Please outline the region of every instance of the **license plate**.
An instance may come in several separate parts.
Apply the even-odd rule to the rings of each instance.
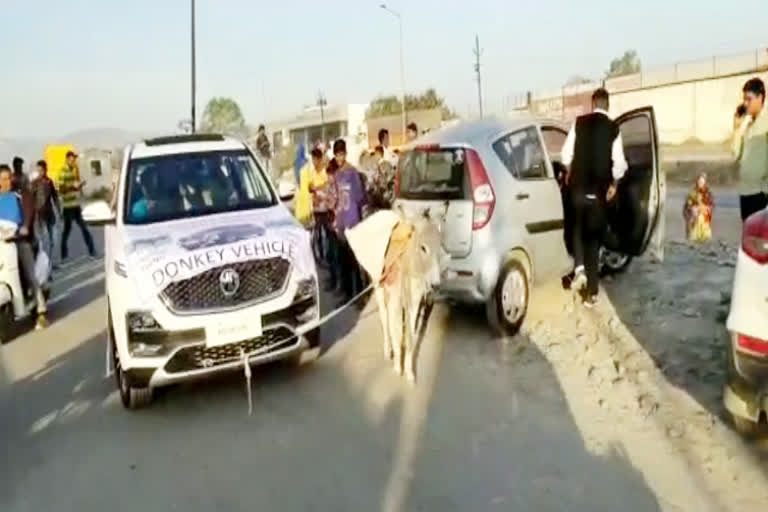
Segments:
[[[216,320],[205,328],[206,336],[206,346],[210,348],[228,344],[240,342],[258,337],[262,335],[262,324],[260,315],[250,315],[247,317],[229,317],[228,319]]]

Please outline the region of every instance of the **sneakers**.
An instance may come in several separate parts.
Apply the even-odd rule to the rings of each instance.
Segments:
[[[45,315],[46,314],[39,314],[37,318],[37,321],[35,326],[35,330],[41,330],[46,329],[49,325],[49,323]]]

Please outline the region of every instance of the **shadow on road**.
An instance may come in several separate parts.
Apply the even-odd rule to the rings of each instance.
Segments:
[[[667,245],[664,264],[656,264],[643,260],[634,262],[627,273],[615,277],[613,281],[604,283],[607,294],[621,321],[650,356],[669,383],[687,393],[712,415],[731,426],[731,420],[723,405],[722,392],[726,380],[729,337],[722,320],[728,306],[723,303],[722,292],[730,292],[733,270],[727,251],[717,242],[701,246],[690,246],[684,243],[672,242]]]
[[[618,446],[601,455],[588,452],[553,369],[536,347],[520,337],[508,343],[488,336],[484,320],[438,307],[433,315],[419,362],[419,383],[413,388],[396,376],[382,358],[378,319],[363,319],[321,359],[294,366],[279,364],[254,369],[254,415],[248,417],[243,376],[235,374],[168,389],[147,410],[123,411],[111,382],[103,379],[103,333],[90,339],[71,352],[49,362],[46,369],[24,380],[0,383],[4,471],[0,486],[0,509],[10,512],[18,510],[102,510],[107,502],[111,510],[239,510],[254,507],[265,510],[561,510],[579,511],[626,510],[660,510],[655,496]]]

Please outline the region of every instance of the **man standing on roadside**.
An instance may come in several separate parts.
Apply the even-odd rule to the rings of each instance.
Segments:
[[[599,287],[599,252],[606,229],[606,203],[614,197],[617,181],[622,178],[628,167],[623,150],[623,144],[618,126],[609,115],[609,94],[602,87],[592,94],[592,113],[578,117],[569,132],[561,152],[563,164],[568,167],[566,180],[573,214],[572,236],[575,265],[575,274],[571,287],[582,294],[584,305],[590,309],[596,304]]]
[[[407,125],[406,134],[406,139],[407,143],[414,141],[418,136],[418,128],[416,122],[412,122]]]
[[[338,236],[338,262],[341,275],[342,287],[347,301],[352,298],[363,289],[363,277],[356,259],[346,239],[345,230],[357,225],[363,219],[363,209],[367,204],[366,190],[361,175],[357,169],[346,160],[347,154],[346,142],[342,139],[338,139],[334,144],[333,148],[335,160],[338,168],[334,175],[333,182],[335,201],[335,225]]]
[[[93,240],[89,231],[83,219],[80,201],[85,182],[80,180],[78,167],[76,163],[77,155],[72,151],[67,151],[66,156],[66,163],[60,171],[57,178],[57,186],[62,208],[62,215],[64,224],[61,243],[61,257],[64,262],[68,257],[68,239],[73,221],[78,224],[91,258],[96,256]]]
[[[746,220],[749,216],[767,207],[768,201],[768,116],[764,114],[764,107],[766,91],[764,83],[758,78],[753,78],[744,84],[743,91],[744,109],[737,110],[737,117],[741,119],[739,126],[735,131],[732,148],[734,155],[739,161],[739,183],[740,205],[742,220]]]
[[[271,164],[271,148],[268,136],[266,134],[265,127],[263,124],[258,126],[256,144],[257,151],[259,155],[263,160],[267,168],[266,170],[268,175],[272,175]],[[273,181],[277,183],[279,177],[272,176]]]
[[[56,220],[57,212],[61,211],[58,195],[53,182],[47,174],[47,163],[43,160],[37,161],[37,176],[31,183],[31,189],[35,202],[38,231],[38,237],[44,251],[52,262],[53,249],[54,245],[54,229]]]
[[[27,190],[29,186],[29,179],[27,175],[23,172],[23,167],[24,161],[21,157],[17,156],[12,160],[13,172],[13,187],[15,191]]]
[[[397,155],[389,148],[390,140],[389,131],[383,128],[379,130],[378,136],[379,144],[382,148],[383,152],[383,157],[392,167],[396,167],[398,159]]]

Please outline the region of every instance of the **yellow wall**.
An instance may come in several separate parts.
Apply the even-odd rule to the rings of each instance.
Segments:
[[[46,147],[45,152],[45,158],[48,168],[49,177],[56,183],[58,176],[59,172],[66,162],[66,153],[69,151],[75,151],[74,146],[70,145],[51,145]]]

